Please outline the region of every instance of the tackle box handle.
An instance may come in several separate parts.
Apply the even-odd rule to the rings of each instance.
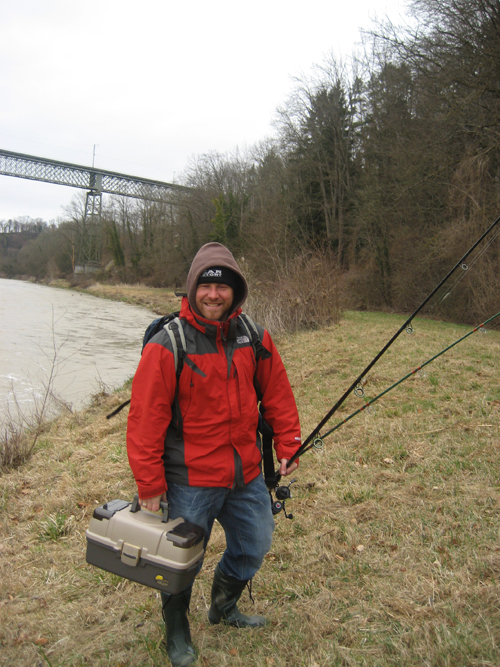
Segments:
[[[166,501],[160,501],[160,507],[162,510],[162,519],[160,520],[164,523],[167,523],[169,519],[169,503]],[[139,498],[138,494],[135,494],[130,510],[130,511],[134,513],[140,511],[141,507],[139,502]]]

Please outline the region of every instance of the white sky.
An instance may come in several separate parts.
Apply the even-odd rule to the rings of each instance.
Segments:
[[[187,168],[190,159],[211,151],[225,153],[250,146],[272,134],[271,124],[277,107],[285,101],[293,88],[293,77],[310,74],[313,65],[323,63],[328,54],[349,57],[359,40],[359,28],[370,26],[372,18],[388,15],[396,22],[405,9],[405,0],[211,0],[0,0],[0,145],[2,149],[91,166],[95,144],[95,166],[122,173],[172,182]],[[0,220],[25,215],[51,220],[60,217],[77,190],[0,175]]]

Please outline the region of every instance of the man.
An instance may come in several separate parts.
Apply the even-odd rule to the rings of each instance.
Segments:
[[[209,620],[213,625],[222,621],[236,627],[260,627],[266,622],[263,616],[247,616],[238,610],[237,603],[247,583],[259,569],[270,547],[274,523],[269,495],[261,472],[260,440],[257,435],[258,411],[255,380],[260,390],[266,420],[274,430],[274,441],[281,475],[288,475],[296,469],[298,462],[286,465],[300,445],[300,427],[296,405],[283,363],[267,331],[257,327],[265,351],[257,361],[247,330],[238,318],[248,292],[247,284],[230,251],[219,243],[208,243],[199,250],[192,263],[187,279],[187,297],[183,298],[180,315],[186,346],[186,356],[178,382],[177,409],[172,409],[176,396],[176,377],[174,355],[168,334],[163,330],[154,336],[145,347],[133,383],[127,434],[128,457],[137,484],[141,506],[152,511],[159,510],[160,500],[168,498],[171,518],[181,517],[204,528],[206,547],[215,518],[222,525],[226,538],[226,549],[214,573]],[[185,666],[197,660],[192,644],[187,615],[191,594],[191,587],[177,595],[161,594],[167,638],[167,651],[173,666]]]

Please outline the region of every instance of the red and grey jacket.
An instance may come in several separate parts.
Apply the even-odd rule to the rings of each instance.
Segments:
[[[238,319],[240,307],[224,322],[209,321],[194,313],[184,297],[180,315],[186,340],[186,355],[179,381],[178,401],[182,417],[182,433],[177,432],[173,407],[176,386],[175,364],[169,336],[164,330],[156,334],[145,347],[133,381],[131,405],[128,421],[127,446],[129,461],[142,499],[162,494],[170,482],[193,486],[233,487],[248,483],[261,473],[260,440],[257,435],[258,409],[254,378],[255,374],[261,391],[266,421],[273,427],[275,448],[278,460],[291,458],[300,445],[300,425],[294,397],[283,363],[268,332],[258,326],[261,341],[269,356],[260,358],[257,367],[253,348],[243,324]]]

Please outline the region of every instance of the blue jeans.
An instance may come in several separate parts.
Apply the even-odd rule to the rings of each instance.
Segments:
[[[205,529],[205,548],[209,540],[214,520],[218,520],[224,530],[226,539],[226,548],[219,565],[224,574],[242,581],[249,581],[261,567],[264,557],[271,547],[274,524],[269,494],[261,473],[243,488],[234,490],[218,487],[193,487],[171,483],[168,484],[167,498],[170,505],[170,519],[181,517]]]

